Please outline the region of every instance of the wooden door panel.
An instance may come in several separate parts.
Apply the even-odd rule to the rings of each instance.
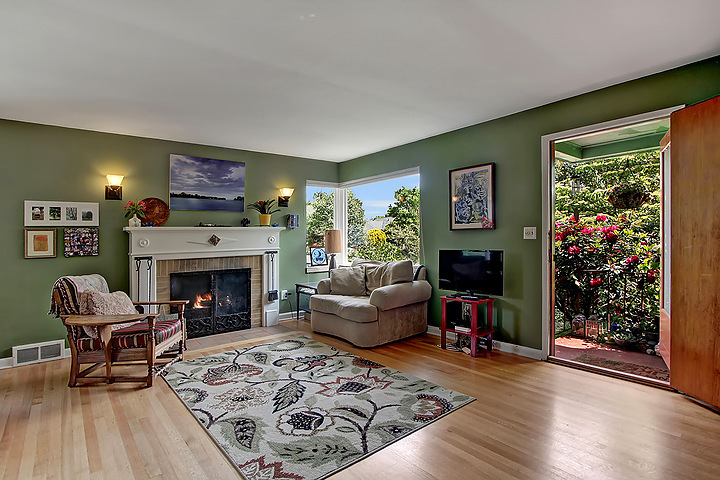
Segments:
[[[673,113],[671,117],[672,140],[671,145],[671,225],[672,235],[671,258],[671,337],[671,385],[678,390],[720,408],[720,100],[720,96]]]

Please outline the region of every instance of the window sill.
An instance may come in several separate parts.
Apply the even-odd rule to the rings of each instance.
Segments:
[[[305,271],[307,274],[314,273],[328,273],[329,269],[330,268],[326,265],[323,265],[319,266],[306,266]]]

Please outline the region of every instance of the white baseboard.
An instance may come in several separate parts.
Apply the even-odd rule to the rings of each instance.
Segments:
[[[516,354],[525,357],[532,358],[538,360],[542,360],[542,351],[539,349],[535,349],[519,345],[493,340],[493,349],[494,349],[504,352]],[[428,326],[427,333],[438,337],[441,335],[440,328],[436,326]],[[454,341],[456,336],[452,333],[448,333],[447,338]]]
[[[13,364],[13,357],[6,357],[4,358],[0,358],[0,370],[8,368],[12,368]],[[65,348],[63,352],[63,358],[67,358],[71,357],[71,351],[69,348]],[[51,361],[58,360],[62,358],[57,358]]]
[[[278,316],[280,321],[291,320],[296,320],[296,312],[285,312],[287,313],[282,313]],[[303,319],[307,318],[308,322],[309,320],[309,313],[301,310],[301,314],[300,318]]]
[[[1,358],[0,361],[0,369],[12,368],[12,357],[7,357],[5,358]]]

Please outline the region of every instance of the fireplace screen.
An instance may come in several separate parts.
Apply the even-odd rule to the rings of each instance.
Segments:
[[[176,273],[170,275],[170,291],[171,299],[181,299],[190,301],[185,310],[187,337],[193,338],[250,328],[251,324],[250,301],[250,280],[251,268],[226,270]]]

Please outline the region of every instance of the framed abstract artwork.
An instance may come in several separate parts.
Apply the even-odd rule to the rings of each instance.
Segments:
[[[170,154],[170,197],[169,206],[170,210],[195,210],[244,212],[245,181],[245,162],[232,161],[182,155]]]
[[[56,257],[57,230],[53,228],[25,228],[25,258],[52,258]]]
[[[489,229],[495,229],[494,174],[494,163],[479,165],[452,170],[449,172],[450,194],[450,230]]]
[[[99,253],[99,228],[64,228],[64,257],[87,256],[97,256]]]

